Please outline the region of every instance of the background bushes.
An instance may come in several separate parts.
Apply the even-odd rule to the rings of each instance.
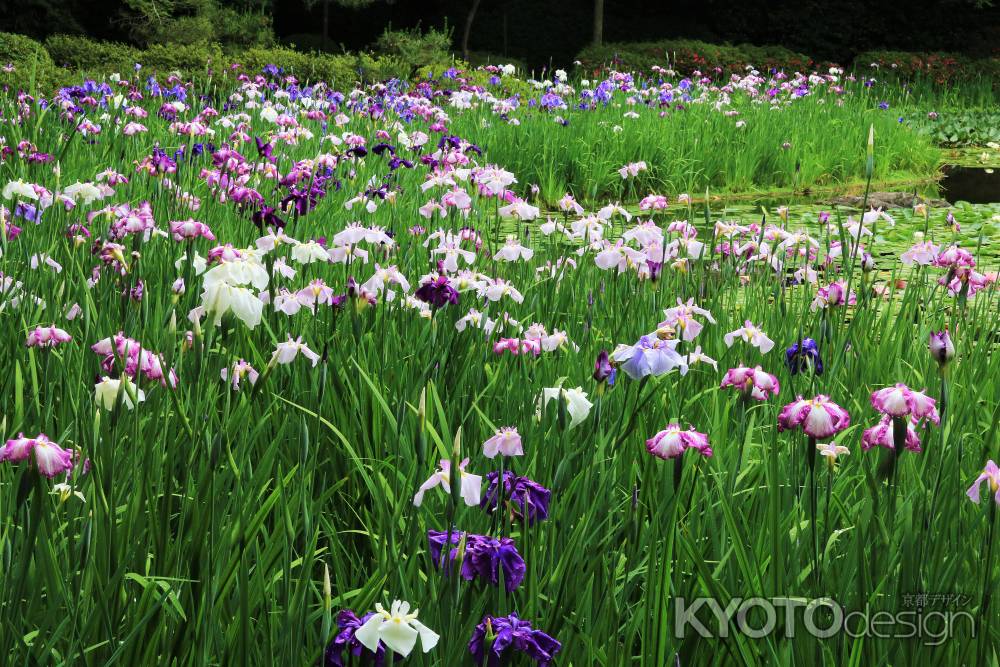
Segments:
[[[153,44],[144,49],[118,42],[93,40],[79,35],[52,35],[42,43],[21,35],[0,32],[0,63],[14,63],[17,73],[4,75],[2,81],[24,87],[33,79],[40,89],[78,81],[83,73],[98,77],[115,71],[128,72],[139,62],[145,74],[162,75],[176,72],[188,79],[222,71],[234,62],[243,65],[242,71],[256,73],[272,63],[305,82],[324,81],[343,88],[356,82],[414,77],[438,77],[453,65],[463,69],[467,64],[457,61],[448,49],[450,38],[448,31],[385,30],[375,43],[373,52],[329,53],[274,45],[227,49],[215,42]],[[685,76],[697,72],[719,79],[744,72],[750,64],[761,70],[807,71],[827,68],[830,64],[780,46],[712,44],[696,40],[662,40],[653,42],[613,43],[583,49],[577,56],[582,77],[593,78],[604,68],[651,73],[653,66],[668,67]],[[857,75],[888,79],[924,79],[939,83],[977,79],[996,86],[1000,80],[1000,57],[976,58],[957,53],[937,52],[866,51],[859,54],[851,65]],[[475,53],[474,63],[509,62],[487,54]],[[485,85],[490,77],[484,76],[474,82]]]

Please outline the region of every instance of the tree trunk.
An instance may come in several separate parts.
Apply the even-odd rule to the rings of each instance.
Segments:
[[[594,0],[593,29],[593,34],[592,41],[595,46],[600,46],[603,41],[604,0]]]
[[[328,52],[329,28],[329,6],[330,0],[323,0],[322,31],[322,49],[324,52]]]
[[[482,0],[473,0],[472,4],[466,18],[463,32],[461,48],[462,52],[462,59],[468,62],[469,52],[468,43],[474,19]]]

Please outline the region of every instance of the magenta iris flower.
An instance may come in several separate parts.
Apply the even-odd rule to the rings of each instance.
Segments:
[[[54,477],[59,474],[68,473],[72,470],[74,458],[73,451],[64,449],[44,435],[40,434],[33,438],[26,437],[21,432],[17,438],[7,440],[5,444],[0,448],[0,462],[7,461],[14,463],[29,459],[33,454],[39,473],[49,478]]]
[[[799,428],[808,436],[819,439],[827,438],[847,428],[850,424],[850,416],[846,410],[830,400],[829,396],[819,395],[814,398],[807,400],[799,396],[796,401],[788,404],[783,408],[778,418],[778,430],[781,431]]]
[[[753,368],[749,368],[742,365],[728,370],[721,383],[720,388],[724,388],[728,386],[734,387],[744,395],[762,402],[768,398],[767,393],[777,395],[780,390],[780,384],[775,376],[765,372],[760,365]]]
[[[873,392],[871,396],[871,402],[874,408],[884,414],[893,417],[911,416],[915,419],[927,418],[935,424],[939,424],[940,420],[936,407],[936,401],[922,392],[912,390],[904,384],[898,383],[894,386]]]
[[[653,455],[663,459],[674,459],[680,457],[687,449],[694,449],[707,458],[711,457],[713,453],[706,434],[698,432],[691,428],[683,431],[677,423],[667,425],[668,426],[646,441],[646,448]]]
[[[876,426],[866,429],[862,436],[862,450],[867,451],[876,446],[883,447],[895,451],[893,419],[890,415],[884,415]],[[922,451],[919,435],[915,429],[918,420],[910,418],[907,424],[904,447],[911,452],[918,453]]]

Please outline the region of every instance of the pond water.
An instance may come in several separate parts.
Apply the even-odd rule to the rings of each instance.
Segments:
[[[1000,202],[1000,170],[992,168],[949,165],[944,170],[944,175],[939,184],[942,197],[952,203],[963,201],[975,204],[982,204],[996,202]]]

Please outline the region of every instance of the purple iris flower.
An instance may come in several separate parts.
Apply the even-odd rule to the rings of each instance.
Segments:
[[[822,375],[823,371],[823,365],[818,346],[815,340],[811,338],[803,338],[800,343],[795,343],[786,349],[786,364],[793,375],[806,370],[812,368],[817,375]]]
[[[469,650],[478,666],[485,664],[489,667],[500,667],[509,663],[512,658],[503,655],[506,651],[521,653],[536,662],[537,667],[548,667],[561,648],[561,643],[541,630],[533,629],[530,622],[519,618],[516,614],[503,617],[484,616],[481,623],[477,625],[469,642]]]
[[[325,667],[345,667],[344,656],[345,651],[354,656],[361,658],[362,654],[370,661],[362,664],[371,664],[375,667],[382,667],[385,663],[385,648],[381,641],[377,646],[377,650],[374,654],[362,645],[355,637],[356,632],[375,612],[371,612],[360,618],[351,610],[343,610],[338,614],[337,621],[339,631],[325,650]]]
[[[518,476],[509,470],[505,470],[503,477],[503,498],[515,518],[519,520],[524,516],[529,526],[540,520],[548,519],[551,491],[527,477]],[[488,487],[481,500],[480,507],[486,509],[491,512],[496,510],[498,502],[498,483],[499,475],[497,471],[492,471],[487,474]]]
[[[258,137],[255,137],[255,141],[259,156],[274,164],[275,160],[272,154],[273,150],[273,145],[269,142],[265,142]]]
[[[260,209],[256,211],[251,215],[251,219],[259,228],[264,229],[269,227],[273,228],[284,229],[287,222],[277,215],[278,211],[273,207],[263,205]]]
[[[609,356],[607,350],[602,350],[599,354],[595,362],[595,370],[593,374],[593,379],[599,383],[607,381],[608,386],[613,386],[617,370],[610,364]]]
[[[495,538],[488,536],[465,533],[465,550],[463,555],[460,574],[466,581],[473,581],[477,578],[494,586],[499,586],[500,573],[502,569],[505,588],[508,593],[516,590],[523,580],[526,572],[526,565],[511,538]],[[428,541],[430,554],[436,567],[443,567],[442,551],[448,539],[448,532],[428,530]],[[454,546],[460,544],[463,533],[452,531],[451,542]],[[458,556],[458,548],[452,548],[449,552],[448,563],[453,562]]]
[[[459,300],[459,294],[451,285],[446,275],[441,274],[436,278],[420,286],[415,293],[415,297],[420,300],[430,304],[433,308],[438,309],[450,304],[457,305]]]

